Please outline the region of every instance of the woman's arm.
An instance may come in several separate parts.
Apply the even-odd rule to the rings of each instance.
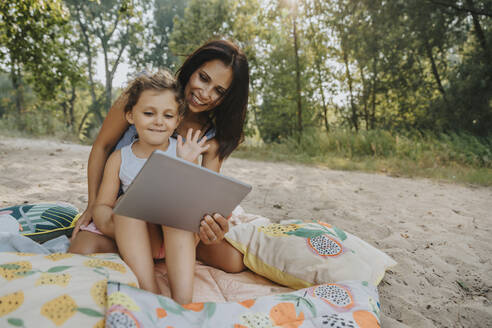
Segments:
[[[229,227],[227,219],[218,213],[213,214],[213,216],[206,214],[201,223],[200,231],[199,235],[202,242],[206,245],[218,244],[223,240],[224,236],[228,231]],[[219,173],[222,163],[218,156],[219,143],[214,139],[212,139],[206,143],[210,146],[207,151],[203,154],[202,162],[202,166]]]
[[[209,140],[205,144],[209,146],[207,151],[203,153],[202,161],[201,165],[206,168],[214,171],[218,173],[220,172],[220,167],[221,169],[222,162],[219,158],[218,152],[219,146],[218,142],[214,139]]]
[[[104,168],[110,152],[117,143],[129,125],[124,114],[124,107],[127,101],[126,95],[122,94],[116,100],[105,119],[90,152],[87,171],[88,179],[88,204],[86,209],[77,222],[72,235],[74,239],[82,225],[87,225],[92,219],[93,213],[93,208],[102,178]]]
[[[112,211],[117,198],[120,185],[119,172],[121,161],[121,151],[116,151],[111,154],[106,163],[103,178],[99,190],[95,204],[93,208],[93,218],[97,228],[105,235],[114,239],[114,223],[112,217],[113,211]]]

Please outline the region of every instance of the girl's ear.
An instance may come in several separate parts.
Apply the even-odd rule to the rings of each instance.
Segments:
[[[125,113],[125,116],[127,120],[130,124],[134,124],[133,118],[133,114],[132,111],[129,111]]]

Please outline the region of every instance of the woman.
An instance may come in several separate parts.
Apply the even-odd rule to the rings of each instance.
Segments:
[[[223,161],[239,144],[243,138],[243,130],[248,98],[249,74],[248,62],[243,52],[234,44],[228,41],[219,40],[206,43],[187,58],[177,73],[177,78],[183,88],[184,95],[189,107],[177,130],[178,135],[185,136],[188,129],[199,130],[207,139],[208,150],[203,154],[201,166],[219,172]],[[124,109],[126,102],[125,96],[120,96],[115,102],[110,110],[92,147],[88,164],[88,184],[89,196],[87,208],[79,219],[74,230],[69,252],[85,254],[100,252],[116,252],[117,248],[113,239],[93,232],[86,228],[92,219],[92,210],[101,181],[105,164],[110,153],[132,142],[136,135],[135,129],[129,125],[125,118]],[[200,243],[197,249],[197,258],[207,264],[229,272],[239,272],[243,270],[242,254],[235,249],[223,238],[228,229],[227,220],[219,213],[204,216],[200,230]]]

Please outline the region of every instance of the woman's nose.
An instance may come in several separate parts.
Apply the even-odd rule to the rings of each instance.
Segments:
[[[203,101],[208,102],[213,99],[213,87],[211,86],[206,86],[208,87],[204,88],[202,94],[201,93],[202,99]]]

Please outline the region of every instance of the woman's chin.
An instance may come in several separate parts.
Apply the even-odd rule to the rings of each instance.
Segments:
[[[198,114],[209,110],[210,109],[206,106],[195,106],[189,103],[188,108],[191,113]]]

